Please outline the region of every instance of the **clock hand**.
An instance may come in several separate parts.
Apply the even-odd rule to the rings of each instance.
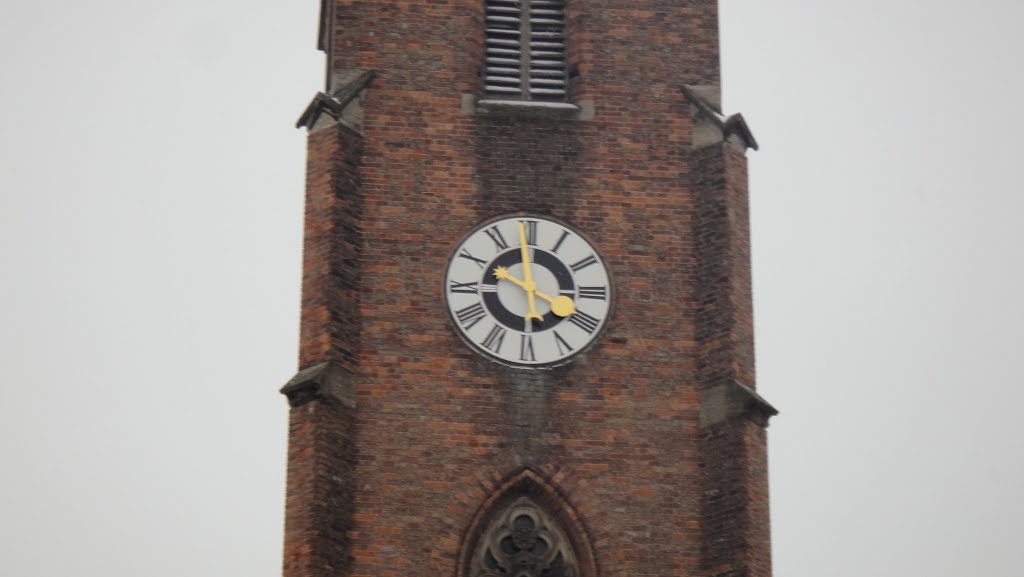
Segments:
[[[532,277],[531,265],[529,259],[529,252],[526,237],[524,224],[520,220],[519,225],[519,232],[521,248],[521,259],[523,267],[525,282],[521,286],[526,290],[529,308],[529,312],[525,318],[526,320],[535,319],[542,321],[543,317],[536,312],[535,299],[536,285]]]
[[[560,295],[556,297],[552,297],[541,291],[535,289],[532,291],[537,296],[550,303],[552,312],[556,315],[561,317],[565,317],[575,313],[575,308],[573,300],[569,296]],[[523,281],[516,278],[510,275],[505,267],[496,267],[493,274],[497,278],[503,280],[508,280],[526,290],[528,285]]]

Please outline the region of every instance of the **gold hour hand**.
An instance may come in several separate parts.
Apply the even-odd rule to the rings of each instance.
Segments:
[[[533,280],[531,266],[529,258],[529,253],[524,224],[520,220],[519,225],[519,232],[521,248],[521,258],[525,280],[521,286],[526,290],[529,310],[525,320],[534,319],[539,321],[543,321],[543,317],[537,313],[535,302],[535,292],[536,286]]]
[[[556,315],[561,317],[565,317],[575,313],[575,308],[573,300],[569,296],[560,295],[556,297],[552,297],[541,291],[537,290],[529,291],[525,282],[510,275],[505,267],[497,267],[494,271],[494,276],[501,280],[508,280],[519,286],[525,290],[535,293],[537,296],[550,303],[552,312]]]

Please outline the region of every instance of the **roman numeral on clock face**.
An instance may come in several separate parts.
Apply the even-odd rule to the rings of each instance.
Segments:
[[[593,333],[599,324],[600,320],[577,309],[573,314],[568,317],[568,320],[577,327],[589,334]]]
[[[464,248],[460,253],[459,257],[475,262],[479,268],[484,268],[487,262],[486,260],[475,257]]]
[[[461,283],[454,280],[450,280],[450,292],[454,293],[471,294],[478,294],[479,283],[474,281],[474,282]]]
[[[530,335],[525,334],[521,335],[520,354],[520,361],[536,361],[536,359],[533,347],[532,336]]]
[[[498,251],[501,251],[509,248],[508,244],[505,240],[497,226],[496,225],[484,230],[485,232],[495,244]]]
[[[481,303],[476,303],[455,312],[457,319],[462,326],[464,330],[469,330],[482,319],[486,316],[486,312]]]
[[[552,252],[556,253],[570,233],[567,231],[563,231],[562,235],[561,235],[556,243],[552,249]]]
[[[533,220],[525,220],[521,221],[524,225],[527,244],[535,247],[537,243],[537,221]]]
[[[583,298],[601,300],[607,300],[607,287],[603,286],[579,286],[579,297]]]
[[[501,326],[496,324],[491,330],[481,344],[483,347],[496,353],[500,353],[502,343],[507,331]]]
[[[573,272],[577,272],[587,267],[597,263],[596,256],[591,255],[569,266]]]
[[[551,331],[553,332],[559,356],[564,356],[573,351],[574,349],[562,336],[556,331]]]

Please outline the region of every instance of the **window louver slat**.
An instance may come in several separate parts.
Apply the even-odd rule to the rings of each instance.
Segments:
[[[518,77],[498,76],[487,76],[486,80],[488,84],[494,83],[499,84],[516,84],[518,88],[519,81],[520,82]]]
[[[567,80],[564,37],[565,17],[563,0],[485,0],[485,32],[486,46],[484,83],[485,92],[499,98],[547,101],[564,100]]]
[[[533,95],[554,96],[564,96],[565,92],[564,90],[534,89],[530,88],[529,93]]]
[[[551,31],[533,31],[531,36],[535,38],[546,38],[551,39],[555,38],[560,39],[564,38],[563,32]]]

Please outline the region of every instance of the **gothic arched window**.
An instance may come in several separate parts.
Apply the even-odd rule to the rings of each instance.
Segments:
[[[471,566],[470,577],[577,577],[577,563],[571,545],[556,521],[525,496],[516,500],[497,516],[480,539]]]
[[[564,102],[566,97],[567,68],[566,63],[565,0],[485,0],[486,38],[485,91],[488,99],[551,102]]]

